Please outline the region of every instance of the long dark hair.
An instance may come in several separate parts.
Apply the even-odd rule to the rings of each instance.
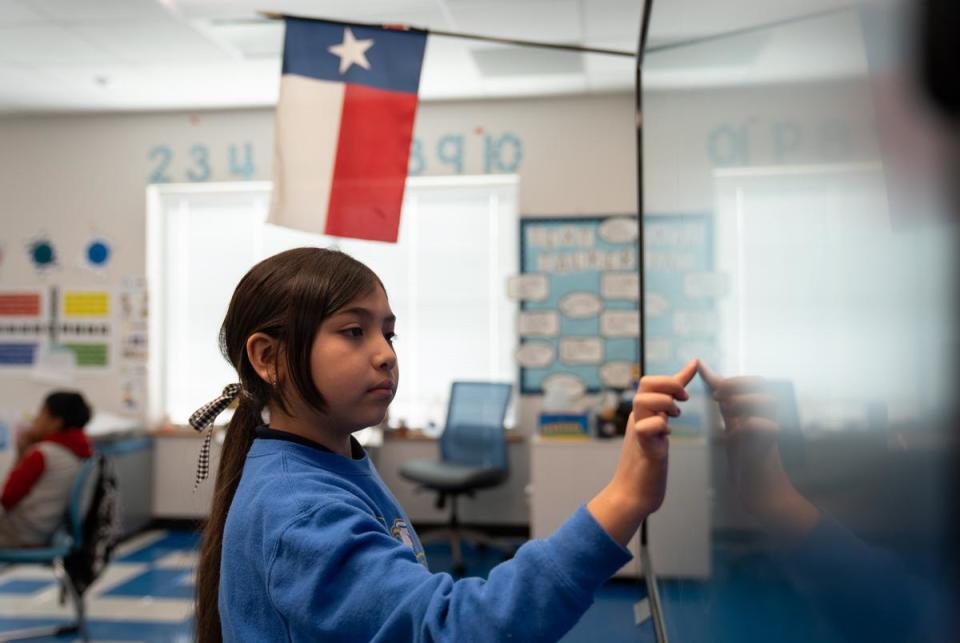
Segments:
[[[325,403],[313,383],[310,366],[310,355],[314,337],[322,321],[355,299],[382,284],[375,274],[364,264],[338,251],[315,248],[299,248],[280,253],[258,263],[241,279],[234,292],[220,331],[220,350],[237,371],[242,390],[237,408],[227,428],[219,465],[210,515],[203,532],[196,579],[196,639],[203,643],[220,643],[222,635],[218,604],[222,545],[227,514],[240,480],[246,456],[254,439],[254,429],[261,424],[261,410],[271,402],[286,410],[287,404],[280,390],[257,374],[247,355],[246,342],[253,333],[262,332],[278,339],[285,366],[284,372],[301,398],[312,407],[322,411]]]

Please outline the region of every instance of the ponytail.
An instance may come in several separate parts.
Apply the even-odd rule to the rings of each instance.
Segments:
[[[196,640],[200,643],[222,643],[221,623],[218,606],[222,548],[225,523],[231,503],[240,481],[246,457],[255,437],[254,429],[262,423],[260,407],[246,395],[240,395],[238,406],[227,428],[216,479],[214,493],[210,515],[203,532],[196,577]]]

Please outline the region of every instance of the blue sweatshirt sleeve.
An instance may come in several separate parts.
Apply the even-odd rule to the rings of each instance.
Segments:
[[[506,641],[556,641],[564,635],[592,603],[595,590],[631,558],[630,552],[611,539],[584,507],[580,509],[548,539],[530,541],[518,549],[514,558],[495,567],[486,579],[468,578],[456,581],[446,573],[432,573],[419,563],[411,549],[390,535],[384,526],[361,507],[341,500],[304,513],[283,527],[266,570],[270,600],[286,624],[291,641]]]

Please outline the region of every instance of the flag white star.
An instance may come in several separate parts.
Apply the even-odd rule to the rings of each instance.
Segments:
[[[339,73],[344,74],[354,63],[367,70],[370,70],[370,64],[364,53],[374,44],[374,39],[357,40],[349,27],[344,30],[344,39],[342,43],[329,47],[328,51],[340,58]]]

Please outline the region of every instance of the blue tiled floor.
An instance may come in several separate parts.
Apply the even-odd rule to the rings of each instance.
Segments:
[[[147,547],[130,553],[125,556],[115,559],[119,562],[135,562],[150,563],[161,559],[173,553],[185,551],[196,551],[199,545],[200,538],[198,533],[186,531],[170,531],[164,537]]]
[[[0,583],[0,594],[30,594],[51,587],[55,584],[55,579],[51,576],[50,580],[39,580],[26,579],[12,580]]]
[[[749,582],[756,573],[739,569],[739,577],[748,581],[726,586],[724,595],[716,595],[716,577],[710,586],[697,582],[663,581],[661,591],[670,635],[676,641],[732,641],[750,643],[769,640],[766,635],[777,628],[777,624],[797,621],[791,597],[783,592],[771,591],[766,584]],[[139,572],[99,592],[105,598],[137,598],[147,596],[162,599],[192,600],[193,586],[189,570],[156,567],[158,562],[173,554],[196,551],[198,536],[189,532],[171,532],[146,546],[114,559],[116,564],[138,566]],[[564,643],[596,643],[608,641],[655,641],[652,623],[649,619],[639,627],[633,623],[633,605],[646,595],[642,583],[635,580],[613,580],[601,588],[592,607],[564,639]],[[192,641],[192,618],[172,623],[94,619],[89,620],[91,638],[97,640]],[[505,557],[493,550],[479,550],[464,545],[468,576],[485,576]],[[53,581],[29,580],[8,580],[0,585],[0,592],[7,595],[19,593],[30,594],[50,586]],[[451,565],[450,549],[442,543],[427,546],[428,560],[433,571],[446,571]],[[0,630],[53,623],[51,619],[8,619],[0,619]],[[778,638],[778,643],[809,640],[810,628],[792,628]],[[727,640],[719,633],[732,632]],[[69,637],[48,640],[77,640]]]
[[[793,588],[776,575],[775,567],[761,555],[715,544],[711,582],[661,580],[660,591],[670,639],[677,642],[746,643],[807,643],[835,643],[839,640]],[[176,531],[115,559],[112,564],[125,572],[98,590],[90,600],[118,601],[131,607],[125,615],[113,617],[101,607],[99,615],[94,608],[88,624],[92,641],[193,641],[191,610],[193,583],[189,562],[199,542],[196,534]],[[651,642],[655,639],[650,619],[637,627],[633,621],[633,605],[646,594],[642,582],[635,580],[613,580],[599,590],[594,604],[564,639],[562,643]],[[34,574],[21,578],[8,574],[0,582],[0,601],[12,601],[19,595],[30,597],[50,592],[53,582]],[[504,558],[494,550],[478,550],[464,546],[469,575],[484,576]],[[63,621],[38,616],[13,618],[8,609],[6,618],[0,617],[0,631]],[[441,543],[427,546],[428,560],[433,571],[445,571],[451,564],[449,548]],[[156,618],[157,610],[172,606],[183,612],[169,612],[165,620]],[[35,640],[59,641],[78,640],[75,636]],[[144,604],[141,599],[150,596],[158,601]]]
[[[190,579],[191,575],[189,571],[162,569],[148,569],[141,574],[104,592],[101,596],[123,596],[134,597],[151,596],[157,598],[175,598],[191,600],[194,595],[194,584]]]
[[[88,621],[88,634],[91,641],[99,642],[114,641],[156,643],[193,643],[192,625],[192,619],[184,623],[166,624],[146,621],[142,622],[120,622],[95,619]],[[0,632],[15,629],[50,626],[59,624],[63,621],[51,619],[0,619]],[[50,636],[27,639],[32,643],[61,643],[81,640],[75,635],[62,635],[58,637]]]

